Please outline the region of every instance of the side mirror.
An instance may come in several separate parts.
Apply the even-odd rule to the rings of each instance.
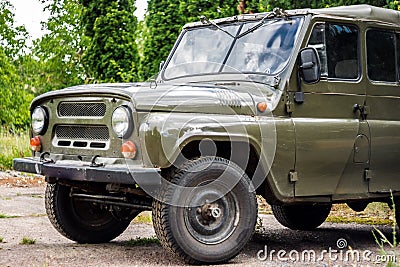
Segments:
[[[159,71],[161,71],[164,66],[165,62],[166,61],[161,61],[159,65]]]
[[[315,48],[309,47],[307,47],[300,51],[300,64],[299,68],[300,74],[302,78],[305,83],[310,84],[319,82],[321,75],[321,66],[319,57],[317,52]]]

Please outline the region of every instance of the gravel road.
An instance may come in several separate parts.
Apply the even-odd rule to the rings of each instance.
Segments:
[[[156,236],[151,224],[133,222],[121,236],[109,243],[93,245],[85,244],[76,244],[63,237],[52,227],[45,214],[44,203],[44,186],[26,187],[2,186],[0,188],[0,215],[7,218],[0,218],[0,237],[4,238],[0,246],[0,266],[152,266],[156,265],[167,266],[180,266],[184,265],[180,259],[168,253],[156,242],[149,242],[145,244],[132,246],[127,242],[131,239]],[[283,227],[276,221],[272,215],[261,215],[263,228],[246,247],[242,253],[225,266],[382,266],[386,258],[379,255],[378,248],[371,233],[374,227],[369,225],[325,223],[315,231],[293,231]],[[390,238],[392,229],[388,226],[381,226],[377,227]],[[36,240],[35,244],[29,245],[20,244],[23,237]],[[358,254],[360,262],[356,260]]]

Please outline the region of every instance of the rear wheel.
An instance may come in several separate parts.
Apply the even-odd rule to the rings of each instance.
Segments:
[[[84,201],[77,200],[70,197],[71,187],[65,186],[58,184],[48,184],[46,188],[45,201],[46,211],[49,219],[52,224],[61,234],[70,239],[79,243],[101,243],[110,241],[121,234],[129,225],[131,221],[139,212],[130,210],[125,212],[127,218],[119,218],[116,216],[104,206],[100,204]]]
[[[289,205],[285,206],[277,205],[272,205],[272,210],[275,217],[282,225],[291,229],[296,230],[313,230],[322,224],[326,219],[330,212],[332,204],[314,205],[309,205]]]
[[[251,237],[256,223],[257,209],[256,195],[249,178],[237,165],[223,158],[203,157],[189,161],[171,175],[171,183],[161,193],[162,201],[154,200],[153,205],[153,221],[156,234],[164,247],[181,257],[188,263],[215,263],[224,262],[236,256],[243,248]],[[170,205],[177,197],[183,205]],[[223,181],[219,179],[222,175],[233,179]],[[187,192],[182,194],[181,187],[190,188]],[[236,181],[232,188],[228,187],[229,181]]]

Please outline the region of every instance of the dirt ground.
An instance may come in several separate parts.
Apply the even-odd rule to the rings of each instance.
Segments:
[[[180,266],[185,265],[182,261],[164,250],[154,239],[155,234],[151,224],[133,222],[123,234],[110,243],[93,245],[85,244],[77,244],[63,237],[54,229],[45,215],[44,202],[44,194],[45,186],[42,176],[21,176],[17,173],[0,173],[0,241],[0,266]],[[315,231],[292,231],[280,225],[271,214],[261,215],[262,227],[245,248],[237,257],[228,263],[220,266],[385,266],[389,257],[380,255],[379,248],[374,239],[372,232],[375,227],[370,225],[325,223]],[[375,226],[390,239],[392,235],[392,230],[390,226]],[[130,240],[138,238],[150,238],[148,242],[131,244]],[[30,240],[35,240],[35,244],[27,245],[20,244],[24,237]],[[399,253],[399,249],[394,250],[386,246],[389,255],[394,252]],[[308,258],[310,252],[315,253],[315,257]]]

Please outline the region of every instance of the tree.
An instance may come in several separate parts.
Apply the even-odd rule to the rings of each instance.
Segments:
[[[90,77],[96,81],[116,82],[138,80],[138,70],[139,58],[135,36],[137,23],[137,19],[134,15],[135,8],[133,0],[81,0],[84,10],[82,17],[82,24],[84,31],[84,35],[87,40],[87,48],[83,54],[83,61],[86,67],[87,73]]]
[[[4,49],[0,46],[0,92],[1,96],[0,107],[0,122],[3,127],[12,128],[26,128],[29,124],[29,105],[33,98],[33,95],[23,87],[17,74],[16,68],[14,66],[12,61],[6,54]]]
[[[188,0],[186,1],[181,1],[179,7],[179,11],[181,15],[184,19],[186,23],[195,21],[199,21],[199,17],[203,15],[210,19],[214,19],[231,16],[237,14],[237,8],[238,0],[221,0],[217,1],[205,0],[200,1],[196,0]]]
[[[2,0],[0,3],[0,93],[1,97],[0,106],[0,122],[2,127],[13,128],[26,128],[29,124],[29,104],[33,97],[30,91],[25,88],[19,77],[16,67],[18,64],[18,58],[24,54],[24,49],[26,46],[27,30],[22,26],[15,27],[14,14],[14,8],[8,0]]]
[[[140,77],[145,80],[151,77],[158,72],[160,62],[166,59],[175,41],[178,36],[184,22],[184,20],[178,13],[180,0],[149,0],[147,11],[144,22],[143,31],[144,40],[143,41],[143,56],[141,60]]]
[[[3,49],[3,51],[6,55],[10,57],[14,57],[21,53],[26,46],[26,40],[28,36],[28,33],[24,26],[15,26],[14,15],[14,8],[12,4],[7,0],[1,0],[0,3],[0,45]]]
[[[20,73],[24,79],[25,83],[36,89],[37,94],[70,86],[83,83],[85,76],[85,71],[81,61],[82,51],[85,46],[82,36],[82,29],[80,25],[80,20],[82,7],[77,0],[40,0],[46,4],[45,10],[50,11],[50,16],[47,22],[42,25],[43,29],[47,32],[44,36],[34,42],[32,50],[33,57],[27,56],[21,58]]]

